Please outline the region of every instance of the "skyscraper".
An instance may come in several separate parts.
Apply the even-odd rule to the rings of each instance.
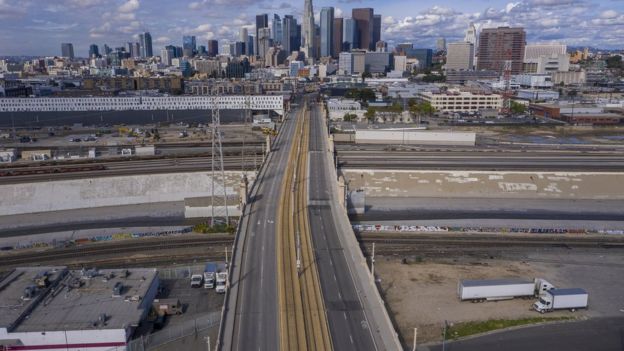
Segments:
[[[315,33],[314,16],[312,0],[305,0],[304,7],[304,11],[302,21],[302,41],[301,46],[306,58],[314,58],[315,47],[314,46],[314,35]]]
[[[272,28],[271,37],[275,44],[281,43],[283,35],[283,28],[282,21],[279,15],[275,14],[274,15],[272,24]]]
[[[255,37],[251,35],[248,35],[245,47],[246,53],[249,56],[255,55],[255,46],[254,48]]]
[[[267,27],[260,28],[258,32],[259,37],[258,35],[257,41],[258,45],[256,52],[256,56],[258,56],[262,59],[264,59],[269,48],[271,47],[270,42],[271,41],[270,34],[270,29]]]
[[[151,35],[148,31],[139,35],[140,46],[141,52],[141,57],[151,57],[153,56],[152,45],[152,40]]]
[[[438,52],[445,51],[446,51],[446,39],[442,37],[443,38],[438,38],[436,42],[436,49]]]
[[[475,25],[471,22],[466,32],[464,41],[473,44],[476,48],[477,40],[477,33]]]
[[[339,53],[342,52],[343,34],[343,18],[339,17],[334,19],[333,26],[333,56],[334,58],[338,58]]]
[[[174,47],[170,45],[168,46],[167,46],[161,50],[161,62],[166,65],[170,66],[172,62],[172,58],[175,58],[175,47]]]
[[[183,36],[183,55],[186,57],[193,57],[196,52],[196,37],[194,36]]]
[[[244,43],[242,53],[244,55],[250,55],[250,53],[248,51],[248,37],[249,37],[248,33],[248,29],[244,27],[241,27],[239,33],[239,41]]]
[[[99,51],[99,49],[97,45],[95,44],[91,44],[89,48],[89,58],[98,57],[100,56]]]
[[[218,55],[219,53],[218,45],[218,41],[216,40],[208,40],[208,56],[214,57]]]
[[[479,37],[478,54],[478,70],[492,70],[502,73],[506,60],[511,61],[511,73],[515,75],[523,72],[523,63],[525,51],[526,39],[526,34],[523,28],[498,27],[498,28],[483,29]]]
[[[73,44],[71,43],[62,43],[61,46],[62,57],[68,58],[71,60],[75,59],[74,58],[74,53]]]
[[[291,15],[285,15],[283,19],[282,26],[282,37],[281,41],[283,49],[287,52],[288,56],[293,51],[299,50],[300,44],[300,40],[297,39],[297,22],[295,18]]]
[[[472,70],[474,63],[474,47],[472,43],[466,42],[457,42],[453,43],[449,43],[447,46],[447,61],[445,67],[446,71],[459,70]]]
[[[334,7],[323,7],[320,14],[320,56],[323,57],[333,56],[333,39],[334,35],[333,31],[334,17]]]
[[[138,42],[134,42],[132,46],[132,53],[133,57],[140,57],[140,44]]]
[[[104,44],[103,47],[104,55],[109,55],[112,51],[112,49],[106,44]]]
[[[343,20],[343,44],[342,51],[349,51],[356,48],[357,22],[352,18],[347,18]]]
[[[256,15],[256,26],[255,33],[256,33],[254,46],[256,55],[259,55],[259,44],[258,46],[259,35],[260,29],[264,28],[268,28],[268,15],[266,14],[259,14],[261,15]]]
[[[374,50],[374,46],[375,44],[373,40],[374,23],[374,16],[372,8],[354,8],[352,11],[352,16],[356,23],[357,29],[355,32],[356,34],[355,43],[354,47],[366,50]]]
[[[381,41],[381,28],[382,18],[380,14],[375,14],[373,17],[373,42],[372,44],[376,46],[377,42]]]

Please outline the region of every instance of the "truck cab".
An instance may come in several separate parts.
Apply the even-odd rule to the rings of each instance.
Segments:
[[[553,300],[552,295],[548,294],[541,294],[539,297],[538,301],[536,301],[533,305],[534,310],[538,312],[543,313],[550,311],[552,308],[552,304]]]
[[[193,274],[191,277],[191,287],[194,288],[198,288],[202,286],[203,278],[204,277],[200,274]]]

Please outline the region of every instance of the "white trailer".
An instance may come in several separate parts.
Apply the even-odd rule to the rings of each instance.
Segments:
[[[511,299],[515,297],[531,297],[535,295],[536,285],[536,281],[514,278],[509,279],[479,280],[461,280],[458,286],[458,293],[460,300],[464,301],[466,300],[477,301],[496,300]]]
[[[533,308],[538,312],[543,313],[561,309],[569,309],[574,312],[577,309],[587,308],[588,304],[588,294],[584,289],[578,288],[566,288],[564,289],[551,289],[540,295],[539,300],[533,304]]]

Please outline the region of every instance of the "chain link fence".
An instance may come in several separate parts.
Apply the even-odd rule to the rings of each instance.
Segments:
[[[179,267],[171,268],[165,268],[159,269],[158,273],[160,279],[166,279],[164,280],[173,279],[181,279],[190,278],[193,273],[203,273],[205,265],[192,265],[190,266]]]
[[[221,316],[221,312],[213,312],[193,320],[188,320],[176,325],[167,326],[162,330],[130,341],[127,346],[127,351],[167,350],[184,349],[207,349],[207,338],[211,333],[216,335],[217,329],[220,324]],[[215,341],[213,336],[213,345]]]

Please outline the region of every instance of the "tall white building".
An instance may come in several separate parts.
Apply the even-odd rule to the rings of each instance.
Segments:
[[[477,31],[475,26],[474,23],[470,23],[465,35],[464,41],[473,44],[476,48],[477,40]]]
[[[341,52],[339,55],[339,74],[344,75],[349,75],[353,74],[353,57],[352,53],[348,52]]]
[[[314,20],[314,14],[313,9],[312,0],[305,0],[303,17],[302,30],[302,51],[304,52],[306,59],[314,58],[314,53],[316,52],[314,44],[315,29]]]
[[[529,73],[545,74],[557,72],[565,72],[569,71],[569,63],[570,57],[567,51],[567,46],[563,44],[530,44],[525,47],[524,68],[524,72]]]
[[[477,56],[478,34],[475,24],[471,22],[467,30],[465,35],[464,42],[471,43],[473,46],[474,55],[473,56],[473,67],[476,67],[478,58]]]
[[[449,71],[454,70],[458,71],[463,70],[469,70],[473,69],[474,65],[474,47],[472,43],[466,42],[457,42],[453,43],[449,43],[447,46],[447,61],[445,66],[445,70]]]

